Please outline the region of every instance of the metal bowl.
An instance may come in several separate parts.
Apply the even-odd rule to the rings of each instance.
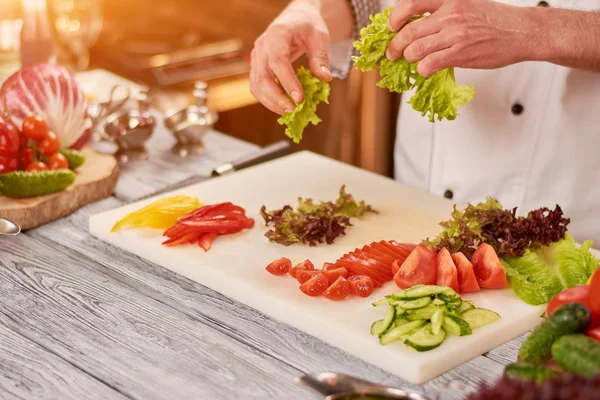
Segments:
[[[190,106],[171,115],[164,120],[165,127],[173,134],[177,141],[176,145],[173,147],[173,151],[183,157],[193,154],[199,153],[203,151],[203,139],[206,133],[210,131],[218,120],[218,113],[202,105],[190,105]]]
[[[147,142],[152,135],[157,122],[150,112],[143,110],[129,110],[122,113],[109,116],[105,125],[104,130],[108,138],[116,143],[118,147],[115,157],[122,163],[126,163],[132,161],[147,159],[149,155],[145,146]]]

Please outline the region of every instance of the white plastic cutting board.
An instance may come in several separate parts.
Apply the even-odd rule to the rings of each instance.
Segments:
[[[117,220],[157,199],[153,198],[90,217],[90,231],[94,236],[182,275],[308,333],[413,383],[423,383],[531,329],[539,323],[544,306],[531,307],[523,302],[509,290],[489,290],[462,297],[474,301],[475,305],[496,311],[502,316],[501,320],[478,330],[466,337],[450,337],[436,350],[419,353],[398,343],[380,347],[376,337],[370,335],[369,329],[372,322],[383,317],[384,311],[370,306],[372,302],[398,289],[392,281],[365,299],[354,297],[338,302],[307,296],[300,291],[297,282],[289,276],[275,276],[265,271],[265,265],[284,255],[296,263],[308,258],[319,268],[325,260],[332,262],[345,253],[373,241],[394,239],[403,242],[418,242],[439,232],[438,222],[448,218],[453,203],[424,192],[397,183],[392,180],[307,152],[301,152],[224,177],[212,179],[171,193],[197,196],[204,205],[230,201],[245,208],[257,223],[254,229],[236,235],[219,237],[207,253],[196,246],[169,248],[162,246],[162,230],[132,229],[111,234],[110,229]],[[364,199],[381,213],[357,222],[332,245],[312,247],[297,245],[287,247],[269,242],[264,236],[266,229],[258,212],[263,204],[269,209],[276,209],[288,204],[294,205],[298,196],[311,197],[316,200],[334,200],[342,184],[358,199]]]

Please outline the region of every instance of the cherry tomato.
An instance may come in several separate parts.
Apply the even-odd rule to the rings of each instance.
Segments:
[[[348,272],[346,268],[340,267],[338,268],[326,270],[323,270],[323,272],[326,276],[331,284],[333,284],[337,279],[340,276],[345,278],[348,276]]]
[[[20,150],[18,158],[19,164],[20,169],[24,170],[28,166],[34,161],[35,157],[35,151],[31,148],[24,148]]]
[[[590,305],[592,314],[597,315],[600,320],[600,269],[599,267],[592,276],[589,286],[590,294]]]
[[[422,245],[417,245],[402,264],[393,279],[399,288],[404,289],[420,284],[431,285],[435,284],[437,274],[436,255],[427,248]]]
[[[300,290],[304,293],[310,296],[319,296],[328,289],[329,283],[326,276],[320,273],[311,278],[300,286]]]
[[[44,171],[49,169],[47,165],[45,163],[37,161],[32,163],[28,166],[27,165],[26,171]]]
[[[15,157],[0,155],[0,174],[5,173],[11,172],[17,170],[19,166],[18,159],[19,158]]]
[[[295,266],[289,270],[289,273],[292,277],[297,278],[297,273],[298,271],[307,270],[313,270],[315,269],[313,263],[309,260],[307,259],[300,263]]]
[[[60,148],[60,143],[58,138],[56,134],[52,131],[48,131],[47,136],[40,142],[38,147],[43,154],[49,157],[56,153]]]
[[[48,126],[46,122],[41,117],[37,116],[30,116],[25,118],[22,125],[22,132],[26,137],[36,141],[40,141],[46,138],[46,136],[48,133]]]
[[[272,274],[277,275],[285,275],[290,269],[292,265],[291,261],[287,258],[283,257],[272,262],[268,265],[267,264],[266,270]]]
[[[459,293],[458,276],[457,269],[448,250],[444,246],[439,252],[436,257],[437,271],[436,285],[441,286],[446,286],[451,288],[457,293]]]
[[[299,283],[302,284],[304,283],[313,277],[321,273],[322,273],[322,271],[316,270],[300,270],[296,272],[296,278]]]
[[[546,315],[549,315],[564,304],[573,303],[575,302],[583,305],[590,310],[591,315],[590,328],[594,328],[600,326],[600,313],[593,311],[591,303],[592,294],[591,287],[587,285],[582,285],[567,289],[554,296],[549,303],[547,308]]]
[[[494,249],[488,243],[482,243],[475,252],[472,258],[472,262],[475,274],[476,277],[481,288],[496,289],[504,288],[508,286],[508,283],[504,269]]]
[[[20,149],[24,149],[29,147],[30,139],[25,136],[21,134],[20,135]]]
[[[339,268],[335,263],[324,262],[322,269],[324,271],[326,271]]]
[[[351,289],[352,293],[356,295],[364,298],[370,296],[374,288],[374,283],[371,277],[363,275],[356,275],[346,278],[350,284]]]
[[[350,293],[351,289],[350,284],[343,276],[339,276],[336,281],[332,284],[325,290],[324,295],[327,298],[331,300],[336,300],[336,301],[345,299]]]
[[[468,259],[462,252],[458,252],[451,255],[453,261],[456,267],[457,271],[458,283],[459,289],[459,293],[463,293],[479,291],[480,288],[475,275],[472,263]]]
[[[50,157],[49,166],[50,170],[68,169],[69,167],[68,161],[65,156],[60,153],[55,153]],[[210,247],[210,243],[208,246]]]
[[[599,342],[600,342],[600,327],[596,327],[598,328],[591,329],[585,332],[586,335],[590,337]]]
[[[18,130],[15,125],[10,122],[7,118],[0,116],[0,155],[2,156],[17,157],[20,146],[20,136]]]

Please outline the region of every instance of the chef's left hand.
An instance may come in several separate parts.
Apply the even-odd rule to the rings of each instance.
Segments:
[[[497,68],[523,61],[527,58],[525,48],[532,35],[536,35],[536,29],[532,24],[526,8],[510,6],[490,0],[400,0],[393,10],[389,20],[389,28],[393,31],[399,31],[388,46],[387,57],[393,61],[403,55],[410,62],[419,62],[417,70],[423,76],[428,76],[444,68],[455,67],[485,69]],[[411,17],[426,13],[431,13],[422,19],[406,24]]]

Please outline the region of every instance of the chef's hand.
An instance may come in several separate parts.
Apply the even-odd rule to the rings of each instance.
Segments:
[[[389,29],[399,32],[390,43],[386,54],[392,61],[403,55],[410,62],[419,62],[417,69],[422,76],[428,76],[442,69],[453,67],[485,69],[498,68],[525,60],[526,55],[523,49],[532,33],[531,24],[526,9],[507,5],[490,0],[400,0],[393,10],[389,20]],[[411,17],[426,13],[431,13],[422,19],[406,24]]]
[[[267,29],[256,41],[251,56],[250,87],[252,94],[270,110],[280,115],[295,108],[289,97],[298,102],[302,102],[304,94],[301,85],[291,64],[306,52],[308,56],[310,68],[315,76],[322,80],[329,82],[332,78],[329,65],[329,50],[330,36],[325,22],[322,16],[317,2],[309,1],[294,1],[275,19]]]

